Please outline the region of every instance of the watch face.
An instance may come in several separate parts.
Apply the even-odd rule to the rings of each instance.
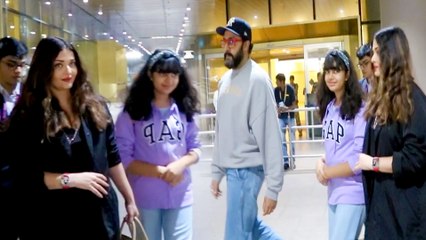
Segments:
[[[61,177],[61,184],[63,188],[67,188],[69,183],[69,176],[65,174],[64,173]]]

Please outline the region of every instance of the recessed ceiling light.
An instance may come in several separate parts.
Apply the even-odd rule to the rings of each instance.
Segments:
[[[103,15],[102,4],[99,5],[98,15]]]

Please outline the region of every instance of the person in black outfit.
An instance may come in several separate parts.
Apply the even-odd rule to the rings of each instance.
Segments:
[[[0,239],[7,240],[15,240],[18,238],[17,223],[16,225],[17,216],[14,211],[16,202],[14,198],[12,174],[9,161],[10,159],[5,158],[5,145],[4,143],[6,134],[5,131],[7,127],[7,120],[21,92],[21,84],[20,80],[22,77],[26,67],[25,58],[28,52],[26,45],[22,42],[10,37],[6,37],[1,39],[0,40],[0,145],[2,154],[0,154]]]
[[[16,173],[16,187],[19,198],[19,208],[16,214],[20,217],[20,240],[35,239],[101,239],[117,239],[120,233],[117,196],[110,180],[111,178],[125,200],[128,221],[139,214],[134,199],[133,194],[120,159],[118,149],[115,142],[113,120],[108,110],[106,100],[95,93],[89,83],[78,54],[74,47],[59,37],[49,37],[41,40],[37,46],[22,94],[11,116],[8,131],[9,142],[22,149],[13,159],[12,166]]]
[[[372,61],[375,79],[366,110],[366,116],[368,120],[364,142],[364,148],[356,167],[363,170],[363,178],[367,218],[365,224],[365,240],[388,239],[426,239],[426,100],[426,96],[414,81],[412,74],[410,54],[408,41],[402,29],[398,27],[389,27],[378,31],[374,36]]]

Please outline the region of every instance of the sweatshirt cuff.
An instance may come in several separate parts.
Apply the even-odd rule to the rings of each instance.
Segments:
[[[266,195],[265,193],[266,197],[269,197],[267,198],[271,199],[275,201],[277,201],[278,197],[278,193],[269,189],[266,190]]]
[[[212,179],[218,182],[219,183],[220,183],[224,175],[225,174],[217,173],[213,173],[212,175]]]

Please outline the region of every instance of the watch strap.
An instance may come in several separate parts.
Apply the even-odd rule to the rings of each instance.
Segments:
[[[372,168],[374,172],[379,172],[379,157],[373,157],[372,162]]]

